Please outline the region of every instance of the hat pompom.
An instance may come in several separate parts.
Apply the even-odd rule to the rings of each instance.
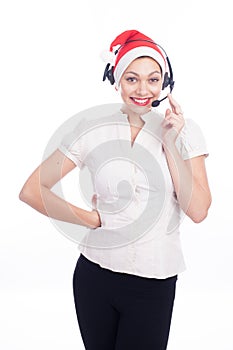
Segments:
[[[106,51],[102,51],[100,55],[101,58],[106,64],[109,63],[113,66],[114,66],[116,58],[116,55],[112,52],[105,50]]]

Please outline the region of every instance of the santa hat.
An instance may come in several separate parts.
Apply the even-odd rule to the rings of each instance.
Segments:
[[[130,63],[135,59],[142,56],[147,56],[153,58],[160,65],[162,72],[163,77],[166,71],[166,59],[162,51],[158,45],[150,38],[146,36],[140,32],[135,30],[127,30],[117,36],[110,46],[110,51],[104,59],[113,67],[113,71],[115,82],[117,87],[119,87],[120,80],[123,73]]]

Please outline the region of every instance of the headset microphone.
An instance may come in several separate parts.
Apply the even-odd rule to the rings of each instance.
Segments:
[[[152,102],[152,107],[158,107],[162,101],[166,99],[168,96],[166,96],[160,100],[156,100]]]

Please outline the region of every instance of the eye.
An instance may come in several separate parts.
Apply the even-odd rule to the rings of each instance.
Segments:
[[[156,77],[152,78],[150,80],[151,83],[155,83],[160,81],[160,79]]]
[[[133,83],[137,81],[138,80],[134,77],[129,77],[125,79],[129,82],[132,83]]]

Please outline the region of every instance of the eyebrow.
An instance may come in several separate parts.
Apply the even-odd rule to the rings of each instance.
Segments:
[[[139,74],[133,71],[126,71],[125,74],[133,74],[137,76],[139,76]],[[156,73],[156,74],[160,74],[161,76],[161,72],[156,70],[156,71],[151,72],[148,76],[150,76]]]

